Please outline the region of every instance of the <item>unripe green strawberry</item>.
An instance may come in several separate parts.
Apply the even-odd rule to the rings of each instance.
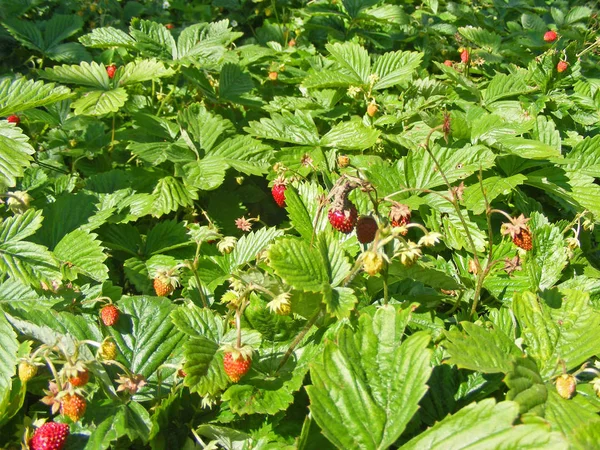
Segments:
[[[65,415],[75,422],[79,421],[85,413],[87,406],[86,400],[78,394],[66,394],[61,401],[61,414]]]
[[[576,389],[577,381],[575,377],[569,374],[563,374],[556,379],[556,389],[558,393],[562,398],[566,399],[570,399],[575,395]]]
[[[37,366],[27,361],[21,361],[18,367],[18,375],[20,380],[24,383],[34,378],[38,370]]]
[[[120,313],[119,309],[113,304],[109,304],[105,306],[100,310],[100,317],[105,326],[113,326],[118,320]]]
[[[377,253],[372,251],[369,251],[364,254],[363,261],[363,268],[365,272],[372,276],[373,276],[380,272],[383,267],[383,260],[382,256]]]
[[[69,434],[69,426],[63,423],[47,422],[35,430],[33,437],[30,439],[29,444],[31,450],[62,450]]]
[[[114,360],[117,355],[117,346],[113,341],[106,339],[102,343],[98,351],[98,357],[104,360]]]

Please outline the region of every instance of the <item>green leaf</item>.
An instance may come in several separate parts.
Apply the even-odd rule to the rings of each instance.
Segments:
[[[206,151],[210,151],[214,146],[218,139],[225,133],[234,130],[232,123],[220,116],[208,111],[204,105],[196,103],[179,112],[179,122],[183,128],[189,131],[199,145],[200,148]]]
[[[11,379],[14,375],[17,362],[17,351],[19,347],[17,336],[8,322],[5,317],[4,313],[0,308],[0,400],[4,399],[8,394],[11,388]]]
[[[542,223],[532,223],[530,227],[533,233],[534,247],[531,253],[531,258],[530,263],[526,265],[527,272],[529,276],[532,290],[544,290],[552,287],[561,279],[562,271],[568,262],[567,248],[565,244],[563,235],[559,227],[548,223],[543,223],[547,220],[537,213],[536,212],[532,217],[535,222],[541,221]]]
[[[421,258],[414,264],[410,266],[405,266],[395,259],[389,266],[389,274],[399,279],[410,279],[424,283],[426,285],[431,286],[437,289],[444,289],[449,290],[460,289],[461,285],[450,275],[436,267],[432,261],[427,262],[426,258]]]
[[[471,146],[465,146],[459,149],[445,147],[433,146],[432,151],[447,179],[451,183],[464,178],[482,169],[490,168],[494,163],[495,156],[490,149],[482,145]],[[446,184],[433,160],[425,150],[421,149],[416,151],[411,151],[405,160],[404,166],[405,176],[408,187],[423,188],[432,188]]]
[[[570,162],[567,168],[585,175],[593,177],[600,177],[600,135],[586,138],[576,144],[567,156]]]
[[[313,237],[314,230],[311,217],[306,206],[293,185],[288,185],[285,191],[285,206],[289,216],[290,221],[294,228],[305,240],[310,241]]]
[[[92,48],[98,48],[121,47],[129,49],[133,49],[135,45],[135,40],[123,31],[113,27],[108,27],[98,27],[93,29],[89,34],[79,37],[79,40],[84,46]]]
[[[86,93],[71,105],[75,110],[75,114],[82,115],[90,115],[99,116],[119,111],[124,105],[128,98],[126,91],[122,88],[118,88],[107,91],[91,91]]]
[[[365,85],[369,84],[370,66],[370,59],[367,50],[362,47],[358,44],[349,42],[341,43],[327,44],[326,48],[342,69],[342,73],[348,75],[353,78],[353,83],[360,85]]]
[[[325,70],[317,71],[308,75],[303,81],[302,84],[305,88],[311,89],[316,88],[328,88],[347,87],[358,84],[356,78],[351,75],[342,73],[336,70],[329,70]]]
[[[478,46],[489,52],[499,52],[502,40],[501,36],[495,33],[478,27],[469,26],[467,27],[461,27],[457,30],[460,34]]]
[[[47,50],[57,46],[64,40],[78,32],[83,26],[83,19],[77,15],[72,15],[55,14],[45,23],[44,38],[45,43]]]
[[[175,350],[181,347],[187,339],[185,335],[176,329],[168,317],[175,308],[169,299],[158,297],[126,297],[117,303],[121,313],[119,320],[116,325],[109,330],[126,362],[126,366],[130,368],[133,373],[140,374],[147,378],[150,385],[157,380],[157,371],[162,364],[169,363],[174,357]],[[141,389],[140,393],[152,388],[148,386]]]
[[[321,138],[321,145],[328,147],[334,147],[347,150],[364,150],[371,147],[376,143],[380,133],[378,130],[365,126],[359,117],[349,121],[341,122],[333,126],[329,132]]]
[[[156,224],[147,234],[144,252],[145,256],[150,256],[170,251],[179,248],[191,245],[184,224],[173,220],[167,220]]]
[[[600,325],[600,314],[590,306],[588,294],[578,291],[566,290],[560,294],[549,290],[548,299],[552,307],[548,305],[531,292],[515,293],[513,301],[513,309],[522,331],[522,336],[528,348],[528,354],[534,358],[539,366],[542,377],[547,379],[561,372],[561,367],[557,367],[557,361],[563,360],[567,371],[576,368],[593,355],[600,353],[600,336],[589,334],[589,330]]]
[[[132,143],[127,146],[127,150],[131,150],[132,154],[136,156],[141,160],[149,163],[153,165],[158,165],[166,161],[181,161],[185,158],[186,161],[193,160],[195,159],[194,155],[189,149],[189,148],[178,143],[168,142],[153,142],[149,143]]]
[[[153,59],[131,62],[118,69],[114,77],[113,83],[118,83],[119,86],[124,86],[173,75],[175,72],[171,69],[165,67],[163,63]]]
[[[340,320],[349,318],[354,306],[359,301],[351,288],[341,287],[332,288],[328,285],[324,285],[322,289],[323,301],[326,307],[327,312]]]
[[[512,425],[519,415],[519,405],[514,402],[506,401],[496,404],[494,399],[487,399],[477,403],[473,403],[463,408],[417,436],[401,447],[401,450],[409,450],[441,448],[448,450],[470,449],[493,450],[500,448],[509,450],[534,449],[542,450],[546,449],[567,450],[569,446],[560,433],[551,433],[544,424],[519,425]]]
[[[149,414],[143,406],[136,402],[129,402],[126,404],[117,404],[104,402],[99,404],[95,402],[93,410],[89,412],[86,417],[94,421],[97,425],[91,433],[84,449],[87,450],[106,449],[111,448],[111,444],[123,436],[128,436],[132,442],[138,438],[147,443],[151,422]]]
[[[526,176],[519,174],[508,177],[501,177],[497,176],[485,177],[482,183],[486,198],[490,203],[495,199],[501,195],[508,195],[513,191],[515,187],[522,184],[526,180]],[[476,183],[464,189],[462,202],[467,209],[478,215],[484,213],[486,208],[486,204],[480,183]]]
[[[523,158],[532,159],[542,159],[557,158],[561,157],[560,150],[539,141],[518,137],[508,137],[502,136],[497,140],[501,145],[503,151]]]
[[[19,111],[24,111],[33,108],[47,105],[69,98],[73,95],[69,89],[63,86],[55,87],[54,83],[45,84],[41,81],[28,80],[24,78],[13,80],[9,78],[4,78],[0,83],[0,116],[4,116]]]
[[[272,156],[272,148],[246,135],[241,135],[226,140],[207,152],[207,157],[220,158],[229,166],[239,172],[249,175],[261,175],[267,172],[270,167],[269,161]]]
[[[399,437],[418,408],[419,401],[426,391],[426,384],[431,372],[430,362],[431,351],[427,349],[430,337],[422,333],[415,333],[399,345],[410,314],[409,310],[397,312],[392,306],[384,306],[377,310],[373,318],[365,313],[360,316],[358,330],[354,332],[347,327],[340,329],[335,340],[327,341],[322,353],[311,367],[311,379],[314,385],[306,387],[310,400],[311,414],[321,428],[324,435],[339,448],[385,449],[392,445]]]
[[[319,235],[317,242],[317,247],[325,264],[331,286],[339,286],[349,273],[351,269],[351,265],[347,259],[341,246],[339,240],[335,239],[331,233],[323,233]]]
[[[567,400],[561,397],[552,387],[549,391],[548,400],[546,404],[545,415],[545,420],[551,424],[553,429],[560,431],[571,440],[571,436],[583,437],[587,434],[582,429],[589,425],[598,430],[600,426],[600,420],[596,411],[584,406],[579,400],[577,394],[572,400]],[[570,448],[579,448],[575,446]],[[583,447],[584,449],[591,447]]]
[[[95,280],[101,282],[108,278],[108,268],[102,263],[108,257],[103,251],[104,249],[96,238],[97,234],[91,233],[78,229],[66,235],[56,246],[54,250],[55,256],[62,262],[67,264],[70,269],[82,274]]]
[[[384,54],[377,59],[374,64],[372,70],[379,78],[374,84],[373,89],[378,90],[386,89],[393,86],[400,84],[410,79],[420,65],[423,57],[423,53],[406,51],[399,51],[395,52],[389,52]]]
[[[283,235],[283,231],[273,227],[265,227],[258,230],[245,234],[237,243],[232,252],[224,256],[224,268],[231,273],[235,270],[256,259],[259,254],[276,238]]]
[[[33,155],[35,151],[29,143],[29,139],[22,131],[19,127],[15,127],[5,122],[0,122],[0,186],[9,187],[14,187],[18,177],[24,176],[24,169],[28,168],[33,158],[29,155]]]
[[[30,21],[20,20],[15,18],[4,21],[2,24],[11,35],[20,43],[25,47],[29,49],[43,53],[46,46],[41,31],[35,24]]]
[[[507,374],[504,380],[506,384],[510,389],[506,395],[506,400],[516,401],[520,406],[519,414],[532,413],[543,417],[545,404],[548,397],[548,390],[541,377],[536,362],[530,357],[522,357],[513,359],[511,370]]]
[[[282,111],[282,114],[273,113],[270,118],[260,118],[260,122],[252,121],[245,129],[249,134],[258,137],[308,146],[318,146],[320,142],[317,128],[310,114],[297,110],[294,115],[287,111]]]
[[[193,205],[193,201],[198,198],[195,191],[190,189],[178,179],[174,177],[168,176],[160,179],[152,193],[155,201],[154,205],[153,216],[158,217],[171,212],[176,211],[181,207],[188,207]]]
[[[241,66],[231,63],[227,63],[222,66],[219,82],[219,94],[220,98],[237,103],[242,96],[252,90],[254,86],[251,76],[247,73],[243,72]]]
[[[454,330],[446,332],[447,340],[442,343],[450,356],[448,363],[455,364],[460,368],[465,368],[486,373],[508,373],[512,367],[512,357],[521,357],[522,353],[512,340],[501,331],[494,328],[487,329],[469,322],[460,322],[464,332]]]
[[[483,99],[485,103],[489,104],[501,99],[514,96],[525,94],[533,89],[526,84],[526,75],[522,73],[518,73],[509,75],[498,73],[491,80],[483,94]]]
[[[31,284],[39,287],[40,280],[60,279],[60,274],[57,267],[57,262],[53,255],[43,246],[22,240],[35,232],[41,225],[41,213],[30,210],[23,214],[7,218],[0,225],[0,272],[9,275],[25,284]]]
[[[281,278],[288,284],[299,290],[314,292],[320,292],[323,288],[323,286],[329,284],[329,278],[320,254],[315,248],[310,247],[307,241],[289,237],[279,240],[272,245],[269,250],[270,265]]]
[[[186,183],[200,190],[208,191],[216,189],[223,183],[228,166],[226,162],[221,158],[208,157],[201,160],[186,164],[183,168]]]
[[[144,54],[166,60],[177,59],[177,49],[175,41],[169,31],[161,24],[147,20],[143,20],[135,18],[131,21],[130,30],[130,34],[136,41],[135,47]]]
[[[294,351],[291,360],[293,364],[288,363],[277,372],[276,376],[246,376],[242,382],[230,386],[222,395],[222,400],[228,401],[232,412],[240,415],[249,414],[268,414],[272,415],[287,409],[294,400],[294,395],[302,386],[305,377],[309,369],[309,363],[316,357],[321,348],[313,342],[306,344],[307,338],[306,336]],[[253,367],[259,374],[272,372],[272,367],[276,367],[282,355],[287,349],[288,345],[284,345],[279,348],[272,349],[271,353],[261,352],[260,359],[256,355],[253,360]]]
[[[63,65],[45,69],[39,74],[44,78],[66,84],[73,84],[90,87],[104,91],[110,90],[110,80],[107,75],[106,68],[103,64],[99,64],[95,62],[90,63],[82,62],[78,65]]]

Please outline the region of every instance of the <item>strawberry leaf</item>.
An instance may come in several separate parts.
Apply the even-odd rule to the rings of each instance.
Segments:
[[[340,329],[335,340],[326,342],[322,353],[311,366],[311,379],[314,385],[306,387],[311,403],[311,413],[327,438],[340,448],[354,448],[358,446],[371,449],[387,448],[397,440],[418,408],[418,403],[426,391],[426,384],[431,372],[429,364],[431,353],[427,348],[430,337],[422,333],[414,334],[399,345],[410,316],[410,310],[396,311],[391,305],[379,308],[372,318],[367,314],[360,315],[358,331],[352,331],[347,327]],[[392,409],[395,414],[388,414]]]
[[[568,444],[559,433],[551,433],[545,424],[513,425],[518,416],[519,408],[518,403],[506,401],[495,404],[495,399],[487,399],[477,403],[473,403],[463,408],[458,412],[446,418],[401,447],[402,450],[414,450],[424,448],[434,448],[438,446],[454,450],[471,448],[486,449],[494,449],[500,446],[507,449],[515,450],[524,448],[541,450],[549,448],[567,450]]]

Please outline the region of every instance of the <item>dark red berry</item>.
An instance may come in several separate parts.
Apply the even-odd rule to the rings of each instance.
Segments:
[[[349,206],[344,209],[330,209],[328,213],[328,218],[331,225],[337,230],[343,233],[347,234],[351,232],[354,228],[356,224],[357,220],[358,213],[354,205],[348,202]]]
[[[359,242],[364,244],[372,242],[374,240],[378,227],[377,223],[373,217],[369,216],[361,216],[358,220],[356,226],[356,234]]]
[[[7,121],[10,123],[15,123],[13,124],[17,125],[20,123],[20,119],[19,116],[13,114],[7,117]]]

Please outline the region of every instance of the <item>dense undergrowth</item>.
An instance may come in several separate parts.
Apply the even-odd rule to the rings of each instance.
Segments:
[[[0,447],[41,449],[43,439],[66,432],[53,422],[69,424],[65,448],[240,449],[591,449],[600,441],[600,233],[600,90],[598,12],[593,2],[541,1],[274,1],[216,0],[212,2],[0,1],[0,117],[0,215]]]

